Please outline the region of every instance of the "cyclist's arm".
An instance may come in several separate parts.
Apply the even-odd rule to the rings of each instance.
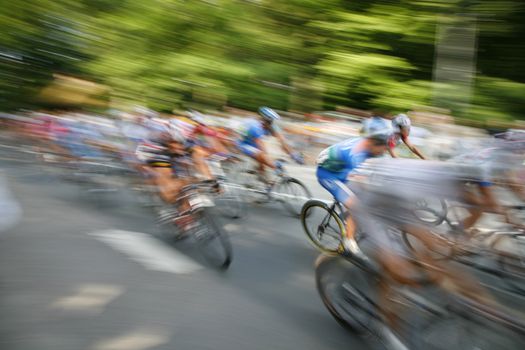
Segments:
[[[480,185],[479,189],[482,196],[482,204],[485,210],[491,212],[502,215],[507,223],[521,227],[524,225],[515,221],[515,219],[511,216],[509,211],[505,207],[501,206],[495,196],[491,186],[485,186]]]
[[[287,144],[283,136],[280,132],[274,132],[273,135],[274,136],[277,138],[280,144],[282,149],[289,155],[291,156],[293,152],[292,148]]]
[[[403,137],[402,140],[412,153],[416,154],[420,159],[425,159],[425,158],[416,146],[415,146],[409,141],[408,137]]]
[[[258,138],[254,140],[254,142],[256,146],[263,154],[267,154],[267,151],[264,143],[262,139],[260,138]]]
[[[388,152],[392,158],[398,158],[397,155],[394,150],[394,147],[388,147]]]

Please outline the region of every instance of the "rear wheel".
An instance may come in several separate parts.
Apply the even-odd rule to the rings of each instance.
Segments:
[[[302,182],[294,178],[284,178],[276,187],[274,195],[279,199],[287,211],[292,215],[297,217],[301,214],[302,208],[305,202],[309,200],[312,196],[310,192]]]
[[[345,230],[345,226],[343,221],[335,211],[333,211],[323,202],[315,200],[310,200],[303,206],[301,214],[301,220],[303,228],[312,244],[317,248],[326,253],[336,253],[344,235]]]

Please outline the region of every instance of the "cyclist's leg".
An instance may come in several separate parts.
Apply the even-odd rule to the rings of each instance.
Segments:
[[[468,229],[472,227],[476,224],[483,214],[485,210],[493,208],[496,206],[494,197],[491,190],[491,186],[484,186],[475,184],[476,190],[467,189],[466,186],[463,190],[463,198],[467,205],[468,205],[467,210],[470,214],[461,223],[463,229]]]
[[[159,192],[159,194],[162,200],[167,203],[174,203],[177,199],[179,193],[182,187],[186,185],[188,182],[182,179],[174,178],[173,173],[170,162],[153,162],[149,164],[152,169],[154,174],[153,178]]]
[[[435,250],[440,245],[444,243],[436,238],[427,228],[414,225],[409,225],[403,228],[408,233],[416,237],[429,249],[427,250],[417,250],[414,253],[418,261],[422,263],[421,266],[425,267],[430,276],[444,288],[450,291],[457,292],[467,297],[482,303],[496,303],[493,298],[480,284],[471,274],[457,266],[453,265],[446,261],[433,259],[430,253],[431,250]]]
[[[357,198],[353,192],[348,188],[347,184],[343,182],[338,174],[333,173],[321,168],[318,168],[317,173],[317,178],[322,187],[326,189],[337,201],[343,204],[346,208],[350,210],[353,206]],[[356,225],[350,211],[345,218],[346,237],[353,240],[355,237]]]
[[[202,147],[198,146],[194,146],[191,153],[192,159],[194,163],[195,168],[204,178],[208,180],[212,180],[213,176],[209,167],[205,160],[209,156],[209,152],[205,151]]]
[[[267,154],[263,152],[255,146],[242,142],[237,142],[237,146],[242,153],[253,159],[257,162],[258,166],[257,170],[263,179],[266,179],[265,174],[265,167],[269,167],[271,169],[275,169],[276,167],[274,162],[269,158]]]
[[[422,249],[408,254],[405,247],[397,241],[387,229],[388,226],[380,223],[379,219],[368,217],[368,226],[362,222],[366,212],[359,212],[359,224],[365,228],[370,234],[368,242],[374,244],[374,252],[368,255],[376,260],[382,272],[379,277],[378,290],[378,305],[388,325],[396,331],[401,310],[397,309],[398,305],[392,300],[393,285],[401,285],[413,287],[419,287],[418,277],[423,271],[429,279],[449,292],[457,293],[485,304],[493,305],[493,299],[481,286],[476,279],[467,272],[447,262],[433,259],[428,251]],[[440,244],[429,230],[415,224],[400,226],[404,231],[417,237],[430,249],[436,244]],[[419,264],[413,264],[414,259]]]

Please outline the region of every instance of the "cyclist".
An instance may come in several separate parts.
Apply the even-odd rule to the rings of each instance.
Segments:
[[[525,150],[525,140],[514,139],[507,137],[499,140],[491,147],[457,156],[451,159],[452,163],[474,166],[479,170],[478,181],[468,181],[477,186],[469,186],[464,195],[472,205],[466,208],[469,212],[469,216],[463,220],[462,225],[463,229],[471,229],[481,217],[485,211],[490,211],[504,216],[507,223],[516,224],[508,211],[499,204],[493,190],[494,185],[497,184],[507,188],[522,201],[525,200],[525,192],[522,183],[519,178],[519,172],[523,170],[523,150]]]
[[[241,138],[236,142],[237,146],[241,152],[253,159],[259,164],[259,173],[264,182],[267,182],[265,175],[265,166],[280,172],[282,165],[280,162],[274,162],[269,156],[262,139],[265,135],[271,135],[277,138],[283,150],[298,164],[304,164],[304,159],[299,153],[295,152],[289,147],[276,123],[280,118],[278,113],[268,107],[260,107],[258,111],[261,119],[250,119],[242,126],[239,132]]]
[[[195,111],[189,111],[189,116],[192,121],[196,124],[189,133],[188,137],[191,142],[204,148],[211,153],[220,153],[225,154],[229,153],[227,148],[223,145],[222,141],[219,137],[219,133],[207,125],[202,115]]]
[[[171,203],[176,202],[180,189],[189,183],[189,178],[197,173],[209,182],[215,182],[205,162],[205,155],[201,149],[189,144],[179,128],[170,123],[165,129],[152,134],[149,140],[141,144],[137,149],[137,157],[145,162],[151,170],[153,174],[153,182],[157,186],[161,199],[167,203]]]
[[[409,139],[411,124],[411,120],[407,115],[403,114],[399,114],[393,118],[392,122],[393,132],[392,136],[389,142],[389,154],[394,158],[398,158],[394,150],[402,141],[412,153],[416,155],[421,159],[426,159],[416,146],[411,143]]]
[[[445,260],[434,259],[431,252],[440,251],[440,247],[448,250],[449,244],[430,231],[436,229],[418,220],[414,214],[412,204],[421,198],[434,196],[469,205],[474,205],[465,194],[465,183],[483,184],[483,169],[474,165],[455,163],[406,159],[399,160],[381,158],[368,161],[361,166],[357,173],[360,177],[366,177],[368,181],[354,182],[360,192],[359,200],[353,208],[352,214],[356,220],[358,226],[367,233],[367,239],[363,246],[371,260],[377,262],[382,273],[378,286],[380,286],[380,307],[391,326],[395,326],[396,321],[399,317],[395,310],[389,310],[389,295],[392,282],[414,286],[419,285],[413,280],[417,273],[415,264],[411,262],[415,258],[431,279],[445,289],[453,287],[454,292],[490,305],[494,301],[476,280],[456,266],[446,264]],[[424,245],[410,253],[392,230],[404,232],[416,238]]]
[[[349,186],[348,181],[349,175],[352,176],[352,171],[369,158],[383,155],[387,151],[392,129],[389,123],[385,122],[376,124],[374,130],[368,130],[368,135],[363,138],[350,139],[336,144],[322,151],[318,157],[317,162],[318,166],[316,175],[319,183],[339,202],[343,204],[346,208],[350,210],[356,200],[356,195]],[[354,237],[355,235],[356,226],[352,217],[349,214],[346,220],[346,235],[341,248],[355,255],[359,255],[360,251]]]

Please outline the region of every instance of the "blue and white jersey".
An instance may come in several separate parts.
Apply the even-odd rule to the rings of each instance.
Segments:
[[[250,119],[241,126],[238,131],[241,138],[240,140],[242,143],[250,145],[255,147],[256,145],[255,141],[267,135],[270,135],[270,131],[265,128],[264,127],[262,122],[258,120],[254,119]]]
[[[356,150],[358,143],[364,139],[360,138],[353,138],[341,142],[331,146],[322,151],[318,157],[317,162],[318,166],[323,169],[338,174],[342,178],[346,178],[347,175],[365,161],[373,156],[372,154],[363,150]]]

